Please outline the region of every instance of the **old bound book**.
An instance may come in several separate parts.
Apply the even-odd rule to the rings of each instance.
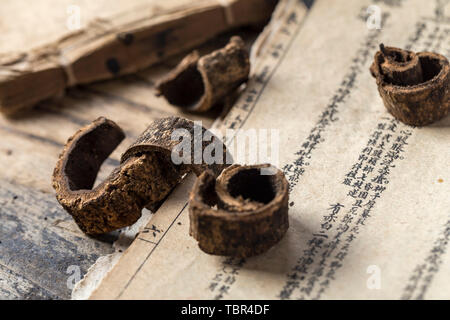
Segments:
[[[62,95],[67,87],[116,77],[136,72],[176,54],[193,48],[226,31],[244,26],[260,25],[269,18],[276,1],[252,0],[200,0],[196,1],[176,0],[147,2],[136,0],[105,10],[114,12],[109,15],[94,16],[91,22],[75,27],[76,15],[83,15],[82,6],[67,5],[68,10],[73,8],[68,18],[67,26],[77,30],[57,33],[59,37],[48,42],[39,42],[39,46],[20,51],[21,47],[13,47],[14,51],[0,54],[0,111],[6,114],[14,114],[45,99]],[[12,4],[9,10],[28,9]],[[88,7],[96,5],[84,4]]]

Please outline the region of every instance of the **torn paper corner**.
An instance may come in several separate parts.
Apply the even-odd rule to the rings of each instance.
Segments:
[[[95,263],[90,267],[85,275],[75,286],[72,291],[72,295],[71,296],[73,300],[82,300],[87,299],[98,286],[107,273],[112,269],[120,258],[136,237],[148,223],[151,219],[153,215],[149,210],[144,209],[141,217],[136,223],[129,227],[122,229],[118,239],[113,244],[114,252],[105,256],[99,257]]]

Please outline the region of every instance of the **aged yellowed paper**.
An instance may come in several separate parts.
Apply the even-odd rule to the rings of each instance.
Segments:
[[[418,51],[429,50],[450,56],[450,3],[446,1],[401,0],[376,2],[355,0],[343,1],[317,0],[305,20],[303,5],[296,1],[283,1],[290,4],[277,19],[278,28],[268,51],[244,93],[221,124],[221,129],[236,129],[236,135],[247,130],[272,129],[279,131],[279,167],[283,169],[290,183],[290,227],[284,239],[265,254],[247,259],[234,259],[207,255],[199,249],[195,240],[189,236],[188,194],[196,177],[190,176],[178,187],[92,295],[92,299],[411,299],[450,299],[450,255],[448,245],[450,233],[450,116],[428,127],[412,128],[399,122],[386,112],[368,68],[380,43]],[[227,138],[227,143],[232,144],[234,136]]]

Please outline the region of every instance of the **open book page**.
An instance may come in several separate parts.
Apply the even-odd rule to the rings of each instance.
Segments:
[[[450,298],[450,254],[448,244],[450,233],[450,169],[450,116],[428,127],[414,128],[397,121],[385,110],[369,68],[379,44],[408,48],[415,51],[432,50],[450,57],[450,1],[423,1],[419,0],[377,1],[375,8],[372,1],[335,1],[317,0],[304,21],[297,19],[302,13],[299,4],[293,6],[283,20],[270,53],[242,96],[222,123],[222,129],[230,128],[236,130],[226,141],[233,153],[233,143],[242,134],[254,129],[260,135],[262,129],[277,131],[279,143],[268,148],[279,155],[272,162],[284,170],[290,184],[290,228],[281,242],[262,255],[246,259],[236,259],[207,255],[199,249],[195,240],[189,236],[188,194],[196,177],[190,176],[178,187],[93,294],[92,299],[338,299],[391,299]]]

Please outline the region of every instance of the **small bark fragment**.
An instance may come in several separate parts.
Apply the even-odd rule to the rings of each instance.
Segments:
[[[200,249],[209,254],[239,257],[248,257],[263,253],[280,241],[289,227],[288,214],[288,183],[282,171],[278,170],[272,175],[261,175],[261,169],[271,167],[267,164],[247,166],[233,165],[225,169],[217,179],[210,171],[203,172],[197,180],[191,193],[189,203],[190,225],[190,233],[198,242]]]
[[[244,43],[240,37],[235,36],[231,38],[229,43],[223,48],[202,57],[195,51],[184,58],[176,68],[157,84],[158,94],[162,94],[170,104],[192,111],[201,112],[208,110],[226,95],[237,88],[248,79],[250,68],[249,55],[245,48]]]
[[[428,52],[421,52],[417,53],[392,47],[385,47],[381,44],[370,69],[371,73],[376,79],[379,92],[388,111],[397,119],[409,125],[422,126],[430,124],[445,117],[450,112],[450,67],[447,58],[436,53]]]
[[[82,231],[91,235],[109,232],[132,224],[138,220],[144,207],[151,209],[167,196],[172,189],[178,184],[185,173],[191,170],[199,174],[206,168],[217,174],[226,166],[222,164],[207,165],[202,163],[197,165],[185,164],[175,165],[171,159],[171,152],[178,142],[171,140],[172,132],[177,129],[184,129],[190,132],[194,132],[194,122],[176,117],[165,118],[154,122],[122,156],[121,165],[112,172],[107,179],[92,190],[98,172],[103,162],[112,152],[124,138],[124,133],[115,123],[102,117],[80,130],[69,139],[60,156],[53,174],[53,186],[56,191],[57,200],[72,216]],[[213,136],[213,143],[223,143],[214,136]],[[207,129],[201,128],[200,132],[204,134]],[[207,146],[203,142],[202,151]],[[225,146],[223,156],[225,160]]]

